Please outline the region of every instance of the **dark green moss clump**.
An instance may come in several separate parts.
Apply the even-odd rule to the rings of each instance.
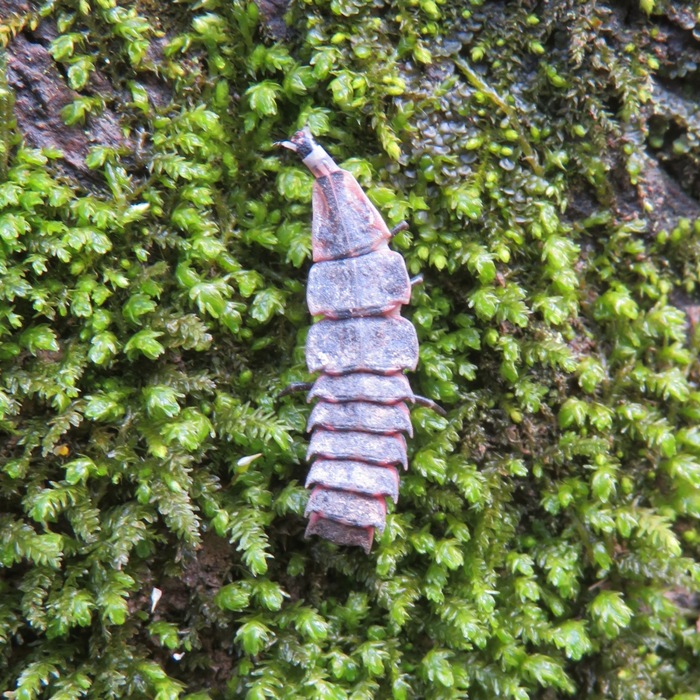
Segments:
[[[310,0],[288,6],[211,0],[177,3],[56,0],[39,4],[1,2],[3,57],[0,91],[0,684],[11,700],[42,698],[473,698],[697,699],[700,686],[700,397],[697,362],[700,264],[699,18],[682,2],[586,3]],[[304,280],[309,263],[310,177],[299,163],[271,146],[306,122],[333,156],[356,175],[391,225],[410,222],[393,244],[426,279],[409,311],[421,339],[421,364],[412,384],[448,409],[447,419],[417,407],[410,468],[402,481],[400,500],[371,556],[303,537],[306,405],[299,396],[275,398],[288,382],[306,380]]]

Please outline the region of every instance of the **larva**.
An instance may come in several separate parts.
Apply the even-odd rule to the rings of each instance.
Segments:
[[[279,144],[297,153],[315,177],[312,200],[312,264],[307,285],[307,305],[312,316],[320,318],[309,330],[305,352],[309,372],[321,373],[312,385],[294,385],[291,389],[309,388],[308,401],[316,400],[307,428],[311,435],[306,461],[312,461],[305,486],[312,489],[305,512],[309,520],[305,536],[318,535],[337,544],[360,546],[369,554],[375,530],[384,531],[387,498],[398,501],[398,467],[408,468],[405,435],[413,435],[407,402],[417,402],[436,407],[430,400],[414,395],[403,371],[415,369],[418,359],[418,342],[414,326],[400,315],[401,306],[410,302],[411,284],[403,257],[387,247],[393,234],[352,175],[339,167],[322,147],[315,143],[308,128]]]

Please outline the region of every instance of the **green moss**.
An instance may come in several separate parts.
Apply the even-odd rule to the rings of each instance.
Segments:
[[[83,172],[71,170],[55,147],[33,148],[12,121],[12,86],[0,76],[0,416],[0,566],[0,683],[15,700],[50,697],[516,698],[568,695],[614,698],[695,698],[698,686],[700,455],[695,288],[700,278],[700,214],[688,190],[684,216],[664,211],[677,193],[650,165],[649,152],[674,171],[700,159],[694,111],[653,84],[679,77],[663,46],[670,3],[644,2],[624,26],[616,8],[562,3],[530,12],[514,3],[406,1],[376,7],[359,2],[315,0],[289,6],[289,33],[275,41],[256,4],[220,1],[128,4],[58,0],[7,22],[0,36],[11,53],[14,32],[56,25],[46,50],[77,98],[62,111],[68,129],[91,129],[101,113],[118,123],[123,141],[93,143]],[[276,398],[287,382],[304,380],[305,278],[309,260],[310,180],[303,168],[271,145],[305,123],[360,181],[390,223],[410,222],[393,244],[426,279],[407,311],[420,334],[421,364],[411,383],[447,408],[447,419],[417,407],[410,470],[402,477],[401,498],[371,556],[303,538],[306,406],[298,397]]]

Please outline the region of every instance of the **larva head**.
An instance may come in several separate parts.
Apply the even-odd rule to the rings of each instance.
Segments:
[[[339,168],[325,150],[315,142],[307,125],[301,130],[296,132],[289,141],[285,141],[277,142],[276,145],[282,146],[297,153],[305,164],[316,178],[322,177],[339,170]]]
[[[289,141],[281,141],[276,143],[275,145],[282,146],[291,150],[298,154],[303,159],[307,157],[317,145],[314,140],[308,126],[306,126],[301,130],[296,132]]]

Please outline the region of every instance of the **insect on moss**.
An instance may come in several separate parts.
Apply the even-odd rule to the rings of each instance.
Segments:
[[[386,498],[398,499],[398,466],[407,467],[405,435],[413,435],[407,403],[421,403],[442,412],[432,401],[414,394],[404,373],[415,368],[418,361],[418,339],[413,325],[400,315],[401,306],[410,302],[412,284],[402,256],[387,247],[394,233],[406,224],[391,231],[352,175],[340,168],[305,128],[279,144],[297,153],[315,177],[312,200],[312,262],[307,289],[307,303],[311,314],[322,318],[310,328],[305,349],[308,371],[321,374],[313,384],[292,385],[285,391],[308,389],[308,400],[317,400],[306,428],[312,433],[306,460],[313,460],[305,485],[312,489],[306,510],[309,521],[305,536],[315,534],[338,544],[359,546],[369,553],[375,532],[385,530]]]

